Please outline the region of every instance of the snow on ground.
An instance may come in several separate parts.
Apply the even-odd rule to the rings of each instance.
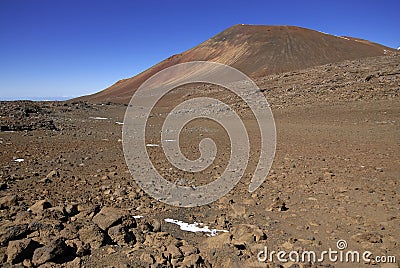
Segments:
[[[226,230],[211,229],[207,226],[203,226],[203,225],[204,224],[195,222],[192,224],[186,223],[182,221],[181,221],[168,218],[163,220],[166,222],[171,223],[179,225],[181,230],[185,231],[194,232],[200,232],[209,233],[208,236],[216,236],[218,232],[229,232]]]
[[[91,119],[100,120],[106,120],[109,118],[101,117],[90,117]]]
[[[157,144],[146,144],[147,147],[159,147],[159,145]]]

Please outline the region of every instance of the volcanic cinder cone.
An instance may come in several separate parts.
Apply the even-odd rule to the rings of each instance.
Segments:
[[[175,64],[193,61],[213,61],[229,65],[238,69],[253,78],[261,77],[270,74],[292,71],[325,64],[374,56],[379,56],[395,50],[385,46],[357,38],[336,36],[308,29],[292,26],[267,26],[245,25],[235,25],[220,33],[197,46],[180,54],[174,55],[133,77],[128,79],[122,79],[111,86],[95,94],[82,97],[77,99],[93,102],[101,102],[108,101],[120,103],[128,103],[135,90],[147,79],[161,70]]]

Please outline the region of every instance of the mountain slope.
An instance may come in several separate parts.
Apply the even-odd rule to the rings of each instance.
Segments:
[[[121,80],[108,88],[95,94],[82,97],[77,99],[93,102],[101,102],[106,101],[128,103],[135,90],[147,79],[159,71],[170,66],[180,63],[197,60],[214,61],[232,66],[254,78],[270,74],[302,69],[325,64],[374,56],[379,56],[395,50],[381,45],[357,38],[335,36],[308,29],[292,26],[267,26],[245,25],[235,25],[220,33],[188,51],[170,57],[134,77]]]

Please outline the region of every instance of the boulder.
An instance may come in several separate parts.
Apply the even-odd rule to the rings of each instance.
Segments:
[[[33,205],[29,208],[29,212],[30,211],[35,214],[39,214],[45,210],[46,209],[51,207],[51,204],[46,200],[41,200],[39,201],[38,201]]]
[[[121,225],[114,226],[109,228],[108,233],[108,234],[113,241],[119,245],[127,245],[135,242],[135,236],[134,238],[133,234],[129,233],[124,226],[120,224]]]
[[[94,216],[92,221],[103,230],[105,231],[110,227],[115,224],[122,219],[123,214],[119,209],[108,207],[103,207],[100,211],[99,213]]]
[[[43,247],[37,248],[34,252],[32,259],[32,263],[36,266],[38,266],[47,262],[55,259],[67,255],[67,249],[68,249],[63,238],[59,238],[57,239],[52,241],[47,245]]]
[[[15,195],[7,195],[5,196],[0,198],[0,209],[4,209],[8,208],[17,204],[17,196]]]
[[[101,229],[96,225],[94,224],[90,224],[79,230],[79,234],[80,240],[86,244],[89,244],[91,249],[97,249],[104,245],[105,243],[105,236]]]
[[[28,259],[32,258],[33,253],[37,246],[35,244],[31,239],[25,238],[27,239],[25,239],[10,241],[7,248],[7,257],[8,255],[7,262],[13,264],[22,262],[26,259]]]

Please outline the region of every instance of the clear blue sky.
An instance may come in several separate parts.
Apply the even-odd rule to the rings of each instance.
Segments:
[[[93,1],[79,0],[0,0],[0,99],[16,97],[78,96],[98,91],[107,87],[121,78],[131,77],[173,54],[185,51],[234,24],[293,25],[309,28],[337,35],[346,35],[363,38],[396,48],[400,46],[400,1],[267,1],[207,1],[125,1],[97,0]]]

